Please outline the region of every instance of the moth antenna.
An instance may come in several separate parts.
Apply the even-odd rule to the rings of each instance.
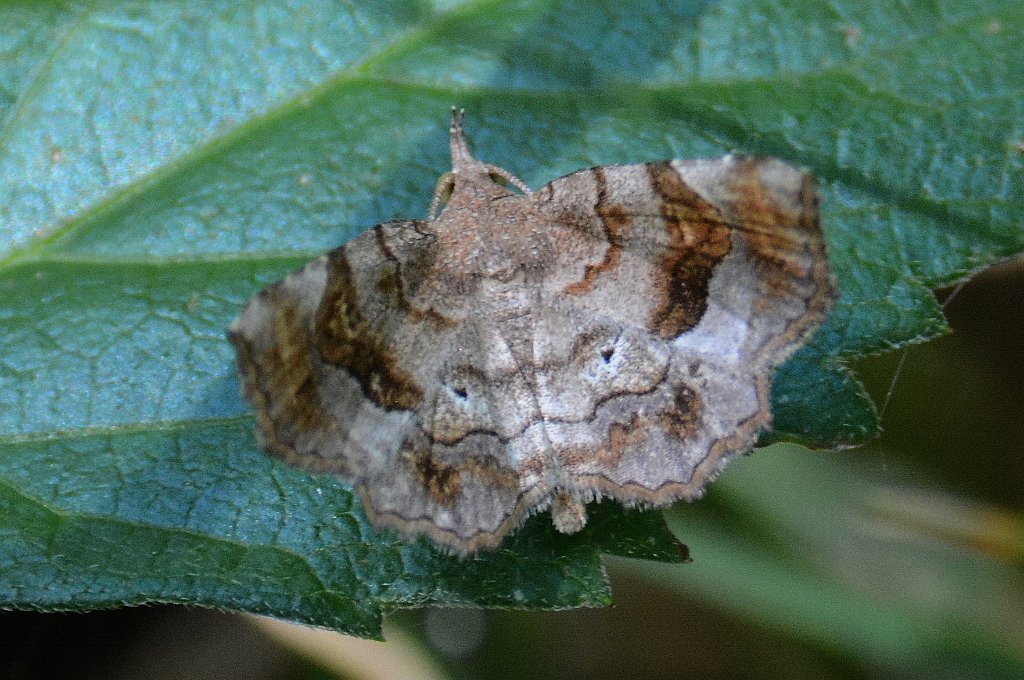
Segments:
[[[453,175],[450,171],[440,177],[435,187],[433,198],[428,211],[428,221],[432,221],[436,219],[440,212],[443,205],[451,195],[454,187]]]
[[[531,194],[532,190],[521,180],[506,170],[497,166],[490,164],[485,164],[485,168],[489,172],[493,179],[498,178],[517,188],[524,194]]]

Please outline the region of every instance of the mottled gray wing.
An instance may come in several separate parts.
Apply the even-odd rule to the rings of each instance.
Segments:
[[[556,240],[569,245],[560,251],[545,289],[546,324],[536,331],[549,345],[544,395],[546,432],[562,469],[583,499],[604,494],[623,501],[659,504],[698,495],[729,454],[750,451],[758,431],[769,423],[770,380],[775,369],[820,323],[835,296],[818,217],[816,188],[812,176],[777,160],[728,156],[717,159],[597,167],[557,179],[534,193],[537,210],[549,220]]]
[[[448,304],[427,290],[436,256],[436,238],[427,222],[393,222],[377,226],[260,292],[231,326],[230,336],[237,349],[245,395],[255,407],[259,438],[264,449],[296,465],[316,471],[335,472],[352,481],[361,492],[372,521],[399,529],[408,536],[423,532],[460,553],[476,549],[480,539],[501,532],[487,544],[495,544],[513,523],[507,522],[520,498],[518,476],[508,465],[505,447],[498,437],[505,425],[493,418],[493,411],[515,411],[514,405],[500,402],[504,393],[485,390],[469,375],[461,376],[452,368],[480,362],[481,325],[466,317],[465,305]],[[464,405],[475,398],[475,412]]]

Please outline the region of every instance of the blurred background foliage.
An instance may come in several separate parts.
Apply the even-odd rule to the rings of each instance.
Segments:
[[[1013,261],[958,286],[968,272],[1024,249],[1021,162],[1024,11],[1017,2],[647,2],[636,5],[554,2],[305,2],[188,6],[177,3],[0,3],[0,241],[4,361],[0,371],[0,579],[6,607],[58,609],[169,601],[279,614],[372,635],[379,606],[390,611],[383,644],[206,610],[155,606],[84,614],[0,614],[0,667],[11,677],[624,677],[1024,677],[1024,408],[1024,269]],[[628,518],[565,545],[532,523],[511,553],[465,573],[421,548],[368,542],[359,556],[378,571],[351,572],[351,540],[366,531],[343,488],[318,487],[255,456],[220,329],[254,289],[381,218],[421,215],[444,159],[443,110],[454,97],[480,113],[471,133],[476,147],[532,184],[590,163],[742,151],[777,154],[812,167],[823,180],[825,218],[845,300],[814,346],[788,368],[776,397],[783,434],[824,442],[863,441],[873,429],[870,403],[831,359],[847,360],[883,411],[883,435],[857,448],[824,452],[779,443],[731,466],[701,502],[668,511],[669,527],[692,551],[689,565],[605,557],[616,606],[551,613],[456,608],[400,609],[437,601],[508,605],[518,586],[530,586],[527,605],[560,608],[607,601],[595,553],[642,554],[631,536],[649,531],[649,520]],[[954,333],[924,344],[908,344],[944,330],[928,288],[939,288]],[[296,567],[308,564],[336,590],[316,599],[317,580]],[[340,527],[314,532],[326,513],[345,517]],[[263,515],[244,518],[238,508],[259,498]],[[249,552],[267,543],[298,552]],[[104,544],[94,526],[113,526]]]

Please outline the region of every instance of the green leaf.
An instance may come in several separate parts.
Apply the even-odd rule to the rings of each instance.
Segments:
[[[511,607],[560,608],[611,602],[594,545],[629,557],[678,560],[676,545],[657,513],[618,513],[609,503],[598,508],[583,535],[561,538],[546,518],[536,517],[501,550],[464,561],[438,554],[424,542],[405,544],[395,536],[372,532],[356,499],[344,485],[330,477],[311,478],[307,473],[283,466],[257,452],[248,418],[223,422],[125,429],[118,432],[59,437],[1,445],[0,526],[0,586],[5,606],[41,608],[81,608],[159,600],[228,607],[301,620],[366,636],[379,635],[380,610],[439,602]]]
[[[0,3],[0,314],[0,607],[80,608],[160,600],[251,610],[375,636],[381,611],[431,602],[555,608],[608,602],[599,551],[676,560],[675,544],[653,514],[624,513],[604,503],[583,535],[559,537],[540,516],[498,552],[462,562],[369,530],[356,499],[336,480],[285,468],[258,453],[223,331],[253,291],[385,218],[424,216],[437,176],[447,169],[447,109],[453,102],[468,109],[468,131],[478,157],[507,168],[534,186],[585,165],[738,152],[776,155],[810,167],[822,182],[823,214],[842,300],[812,344],[782,369],[774,391],[776,428],[770,437],[828,445],[860,442],[878,429],[872,405],[843,361],[942,334],[946,326],[929,288],[958,280],[988,263],[1024,250],[1021,97],[1023,11],[1015,1],[915,3],[894,8],[854,2],[745,1],[657,3],[489,2],[293,2],[204,6],[166,2]]]

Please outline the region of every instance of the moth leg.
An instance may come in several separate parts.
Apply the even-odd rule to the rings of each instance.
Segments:
[[[532,193],[531,189],[521,180],[503,168],[490,164],[484,164],[492,179],[499,178],[518,189],[524,194],[528,195]]]
[[[581,499],[563,491],[558,493],[553,500],[551,508],[552,520],[557,530],[561,533],[571,534],[580,531],[587,523],[586,505]]]

